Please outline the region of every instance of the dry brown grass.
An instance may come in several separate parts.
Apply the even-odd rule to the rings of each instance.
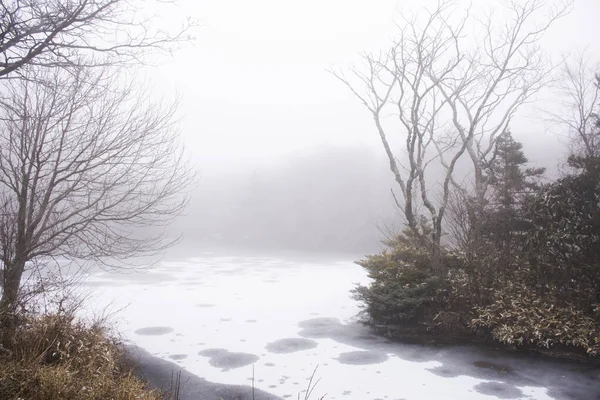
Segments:
[[[100,323],[87,324],[76,320],[71,313],[21,317],[17,326],[10,336],[0,330],[3,345],[0,349],[0,399],[7,400],[103,400],[107,399],[120,400],[142,399],[147,400],[156,400],[165,398],[162,392],[151,389],[139,378],[134,374],[134,366],[128,359],[124,349],[111,333]]]

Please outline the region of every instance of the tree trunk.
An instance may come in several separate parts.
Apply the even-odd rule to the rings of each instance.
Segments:
[[[0,300],[0,346],[10,348],[10,344],[14,337],[18,325],[16,311],[18,303],[18,299],[21,280],[25,265],[25,260],[21,259],[11,263],[5,263],[4,268],[4,276],[2,296]]]
[[[14,312],[17,304],[21,280],[25,265],[25,259],[19,259],[12,263],[10,263],[5,265],[4,276],[4,281],[2,297],[0,300],[0,312],[10,314]]]

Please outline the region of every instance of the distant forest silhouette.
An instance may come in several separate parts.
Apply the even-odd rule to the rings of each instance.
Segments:
[[[400,220],[391,197],[392,178],[384,158],[373,151],[363,148],[354,147],[350,148],[330,148],[307,154],[299,154],[276,166],[237,170],[224,173],[220,176],[200,173],[200,183],[191,203],[188,215],[177,223],[175,229],[183,229],[186,242],[228,245],[261,249],[283,249],[328,252],[351,252],[361,253],[380,250],[381,230]]]

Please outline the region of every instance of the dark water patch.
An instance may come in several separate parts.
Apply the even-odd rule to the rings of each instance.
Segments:
[[[351,352],[346,352],[341,354],[336,360],[342,364],[357,365],[365,365],[378,364],[387,361],[388,357],[385,353],[376,352],[368,351],[353,351]]]
[[[228,351],[224,349],[220,349],[214,348],[212,349],[206,349],[198,352],[198,356],[199,355],[207,357],[211,357],[220,356],[218,355],[226,354]]]
[[[474,388],[477,392],[482,394],[494,396],[501,399],[514,399],[521,398],[525,395],[520,389],[512,385],[506,383],[496,382],[484,382],[476,385]]]
[[[186,359],[188,356],[185,354],[174,354],[167,356],[171,359],[177,361]]]
[[[460,376],[456,371],[443,365],[442,366],[438,366],[433,368],[428,369],[428,371],[438,376],[446,378],[454,378]]]
[[[201,304],[196,304],[196,307],[203,308],[211,308],[216,306],[215,304],[203,303],[199,303]]]
[[[173,328],[164,326],[157,326],[155,327],[146,327],[138,329],[134,332],[135,334],[140,335],[163,335],[174,332]]]
[[[280,398],[257,388],[253,389],[249,386],[227,385],[210,382],[188,372],[172,362],[155,357],[140,349],[128,345],[127,350],[139,367],[139,371],[142,377],[148,380],[153,388],[162,389],[172,387],[174,373],[181,371],[182,390],[180,394],[180,400],[221,400],[226,399],[231,400],[235,399],[244,400],[250,400],[254,394],[256,399],[265,399],[278,400]]]
[[[300,322],[299,326],[302,328],[300,335],[304,337],[317,338],[330,338],[343,336],[345,334],[342,330],[343,326],[337,318],[316,318]]]
[[[285,354],[311,349],[317,347],[317,343],[313,340],[301,338],[284,338],[268,344],[266,346],[267,351],[277,354]]]
[[[238,353],[230,352],[225,349],[206,349],[197,353],[202,356],[209,357],[209,364],[214,367],[220,368],[225,371],[242,367],[253,364],[259,360],[259,357],[253,354],[243,353]]]
[[[492,370],[497,372],[504,373],[509,373],[513,372],[513,371],[512,367],[498,364],[486,361],[475,361],[473,364],[475,367]]]
[[[337,318],[313,318],[299,323],[299,336],[306,338],[317,339],[327,338],[366,351],[386,354],[390,357],[397,357],[403,360],[414,362],[436,362],[442,365],[426,369],[439,376],[450,378],[462,375],[484,380],[496,381],[515,387],[529,386],[546,388],[558,400],[600,400],[600,368],[598,364],[593,364],[553,359],[535,354],[523,352],[509,352],[501,346],[466,345],[409,343],[394,341],[375,336],[370,328],[359,323],[342,324]]]

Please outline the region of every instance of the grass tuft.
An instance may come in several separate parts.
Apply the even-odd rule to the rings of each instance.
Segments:
[[[148,400],[162,400],[166,397],[162,392],[152,389],[134,373],[134,365],[129,359],[121,343],[101,322],[87,323],[76,320],[73,314],[68,313],[20,316],[18,324],[8,335],[6,330],[0,332],[0,399],[11,400],[98,400],[102,399],[125,400],[135,399]]]

